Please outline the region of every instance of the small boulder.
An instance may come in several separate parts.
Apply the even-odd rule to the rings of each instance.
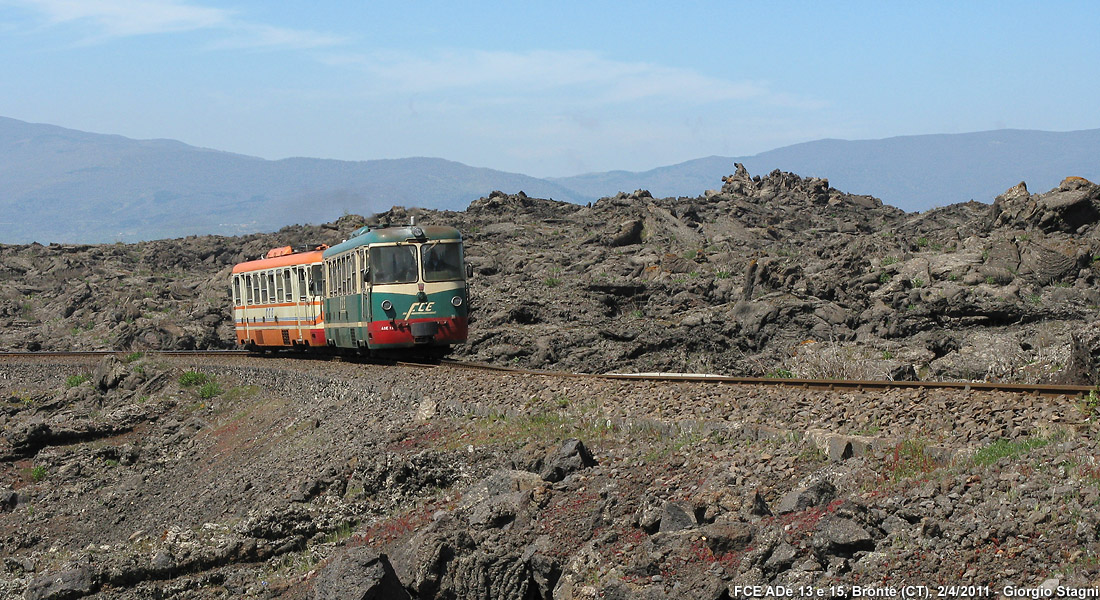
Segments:
[[[682,530],[697,527],[699,523],[694,512],[694,507],[685,502],[677,501],[671,501],[665,503],[662,508],[659,528],[659,532],[669,532]]]
[[[369,548],[354,548],[340,556],[321,571],[316,581],[312,596],[313,600],[413,600],[408,592],[401,584],[387,556]]]
[[[564,441],[558,448],[547,455],[541,462],[538,473],[546,482],[559,482],[569,475],[580,470],[592,467],[597,464],[589,451],[580,440],[573,438]]]
[[[808,487],[796,489],[789,492],[780,500],[776,511],[780,514],[800,511],[809,508],[826,504],[833,500],[836,496],[837,489],[830,482],[822,480]]]
[[[92,575],[87,568],[77,568],[54,573],[49,573],[33,578],[24,595],[27,600],[69,600],[85,596],[92,593],[95,589]]]
[[[848,554],[860,550],[872,550],[874,545],[872,537],[865,529],[853,520],[839,517],[825,518],[820,524],[812,539],[812,545],[817,548],[833,554],[842,553]]]

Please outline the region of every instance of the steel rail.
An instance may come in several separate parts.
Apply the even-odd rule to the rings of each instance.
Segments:
[[[858,380],[832,380],[789,378],[742,377],[706,374],[676,373],[580,373],[563,371],[535,370],[448,359],[420,362],[402,360],[360,359],[374,364],[423,368],[439,366],[458,369],[489,371],[507,374],[586,378],[613,380],[662,382],[679,382],[755,386],[779,386],[809,389],[850,390],[883,390],[887,389],[980,391],[1003,392],[1049,396],[1053,395],[1080,396],[1098,392],[1098,387],[1092,386],[1053,384],[1025,384],[1006,382],[924,381]],[[87,357],[133,354],[125,351],[102,350],[88,351],[0,352],[0,358]],[[169,356],[211,356],[234,357],[263,356],[250,351],[232,349],[228,350],[157,350],[141,351],[145,354]]]
[[[913,390],[934,389],[969,391],[991,391],[1041,395],[1062,395],[1073,396],[1086,395],[1097,391],[1097,387],[1090,386],[1055,384],[1025,384],[1005,382],[927,381],[853,380],[834,380],[791,378],[741,377],[706,374],[674,373],[612,373],[594,374],[521,369],[481,363],[447,360],[442,360],[441,365],[455,368],[485,370],[517,374],[583,377],[617,380],[708,383],[756,386],[778,386],[823,389],[909,389]]]

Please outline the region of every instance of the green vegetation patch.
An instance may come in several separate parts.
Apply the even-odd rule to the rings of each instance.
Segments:
[[[73,388],[78,386],[85,382],[90,380],[90,375],[86,374],[70,375],[66,380],[66,388]]]
[[[205,373],[193,371],[187,371],[180,376],[179,383],[181,386],[188,387],[205,384],[212,379],[207,375]]]
[[[39,482],[45,479],[47,474],[46,466],[39,465],[34,467],[30,471],[30,478],[35,482]]]
[[[199,396],[203,399],[210,399],[222,394],[223,392],[218,383],[215,380],[211,379],[202,384],[199,390]]]
[[[983,466],[990,465],[1005,457],[1014,458],[1034,449],[1048,445],[1051,441],[1046,438],[1031,437],[1020,441],[1012,441],[1003,439],[995,441],[980,449],[973,455],[972,460],[976,465]]]

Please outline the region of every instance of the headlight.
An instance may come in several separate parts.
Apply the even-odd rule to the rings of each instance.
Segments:
[[[383,300],[381,304],[381,306],[384,311],[388,311],[392,310],[393,306],[391,302],[388,300]]]
[[[461,306],[463,302],[463,299],[459,296],[454,296],[451,300],[451,304],[456,308]]]

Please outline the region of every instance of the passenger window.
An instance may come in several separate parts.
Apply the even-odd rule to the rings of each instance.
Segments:
[[[307,292],[306,273],[305,268],[298,268],[296,270],[298,282],[298,295],[300,301],[306,301],[307,297]]]
[[[284,291],[284,301],[288,302],[293,301],[293,294],[292,285],[293,281],[291,277],[289,269],[283,269]]]

